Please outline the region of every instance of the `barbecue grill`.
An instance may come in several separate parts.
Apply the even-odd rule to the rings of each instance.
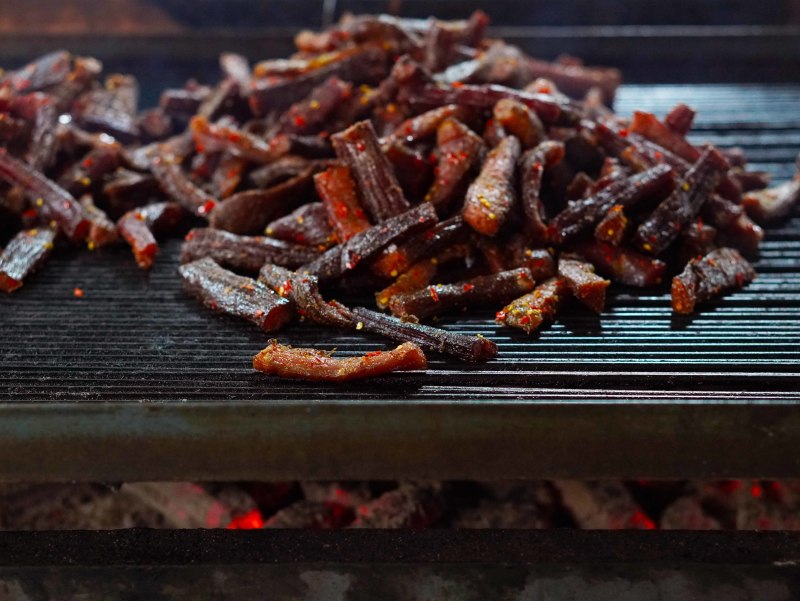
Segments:
[[[277,380],[253,372],[249,363],[266,339],[252,326],[203,311],[181,291],[176,272],[179,242],[167,243],[151,273],[140,272],[124,247],[59,255],[12,297],[0,297],[0,410],[0,481],[65,481],[349,479],[797,477],[799,469],[800,412],[800,216],[766,232],[754,284],[685,318],[672,315],[667,289],[640,291],[616,288],[601,319],[574,305],[559,321],[532,337],[496,326],[491,313],[476,312],[440,323],[448,330],[482,334],[498,342],[499,358],[476,367],[433,356],[426,374],[397,374],[344,387]],[[100,585],[111,580],[109,566],[125,566],[125,587],[151,579],[154,596],[169,584],[191,599],[192,580],[218,588],[249,573],[293,592],[301,581],[330,597],[339,581],[376,595],[447,590],[457,598],[497,594],[509,583],[545,582],[577,574],[576,595],[586,582],[666,583],[677,574],[718,594],[728,585],[783,592],[797,589],[799,547],[796,535],[741,533],[293,533],[129,533],[3,534],[0,539],[0,579],[16,579],[30,586],[54,565],[52,584],[83,577]],[[800,143],[800,86],[783,84],[800,64],[800,39],[795,2],[774,2],[757,28],[728,25],[638,27],[583,25],[577,28],[500,27],[494,32],[547,59],[555,48],[621,67],[629,83],[621,89],[614,108],[625,115],[635,108],[662,114],[679,101],[699,110],[692,139],[745,148],[753,168],[769,171],[777,182],[791,177]],[[197,31],[178,38],[57,35],[26,37],[22,49],[0,40],[0,53],[9,67],[57,46],[100,56],[111,70],[131,71],[147,84],[143,96],[152,102],[161,88],[212,68],[219,50],[240,50],[254,58],[288,53],[288,28],[269,31]],[[281,336],[298,346],[336,346],[340,355],[358,355],[385,342],[379,338],[293,323]],[[382,588],[364,575],[369,569],[388,578]],[[225,594],[244,596],[253,590],[233,585]],[[404,6],[410,13],[423,8],[412,2]],[[654,80],[685,81],[680,84],[646,83]],[[288,569],[280,578],[272,563]]]

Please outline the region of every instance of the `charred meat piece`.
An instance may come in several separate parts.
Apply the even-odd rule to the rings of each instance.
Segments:
[[[328,247],[334,242],[334,234],[328,222],[327,212],[322,203],[310,203],[300,207],[291,213],[272,222],[267,226],[265,232],[267,236],[294,243],[307,246],[312,246],[323,249]]]
[[[55,221],[63,233],[74,242],[82,241],[87,235],[90,224],[80,204],[65,190],[39,172],[32,169],[24,163],[14,158],[4,149],[0,149],[0,178],[13,185],[18,186],[24,191],[26,196],[36,205],[45,219]]]
[[[330,137],[337,155],[350,169],[357,182],[363,206],[374,222],[379,222],[400,214],[408,210],[410,206],[402,191],[391,165],[381,149],[374,129],[370,121],[362,121]]]
[[[334,76],[328,79],[311,91],[308,98],[292,105],[281,117],[278,126],[278,133],[305,135],[315,133],[324,127],[326,122],[338,106],[352,94],[351,85]]]
[[[319,292],[317,277],[305,274],[299,274],[285,268],[267,263],[259,271],[259,281],[267,285],[281,296],[294,302],[297,314],[301,317],[323,325],[338,327],[352,327],[354,323],[350,310],[335,300],[325,301]]]
[[[546,321],[552,321],[555,317],[559,307],[569,290],[564,279],[560,277],[553,277],[540,284],[531,292],[514,300],[503,309],[496,314],[496,321],[501,324],[520,329],[529,334],[540,327]]]
[[[572,247],[575,252],[594,265],[600,272],[618,283],[636,287],[650,287],[659,285],[662,281],[667,265],[661,261],[625,248],[594,240],[581,242]]]
[[[340,241],[344,242],[370,227],[370,223],[361,207],[356,191],[355,183],[352,178],[348,167],[340,166],[334,166],[314,176],[314,182],[317,192],[323,203],[330,223]]]
[[[483,151],[484,147],[483,141],[471,130],[460,122],[454,119],[446,119],[437,130],[437,142],[438,158],[434,173],[434,180],[424,199],[434,205],[440,215],[446,214],[454,202],[462,195],[468,184],[467,175],[478,162]]]
[[[115,223],[109,219],[106,213],[95,205],[91,196],[87,194],[79,200],[91,224],[87,239],[87,245],[90,250],[101,247],[114,242],[120,237]]]
[[[597,240],[616,246],[620,245],[626,232],[629,222],[622,205],[613,205],[607,212],[605,216],[597,225],[595,229],[594,235]]]
[[[525,152],[520,159],[519,164],[521,192],[521,201],[525,220],[526,230],[534,241],[543,242],[547,239],[548,231],[545,221],[546,219],[544,205],[541,199],[541,190],[542,178],[545,168],[557,164],[564,158],[565,152],[563,143],[553,141],[546,141]]]
[[[524,149],[531,149],[543,141],[546,135],[543,124],[537,115],[528,106],[514,99],[504,98],[497,102],[493,109],[493,118],[503,129],[507,133],[516,137]]]
[[[165,202],[152,204],[126,213],[117,223],[118,231],[131,247],[137,264],[143,269],[151,268],[158,253],[158,248],[156,236],[167,233],[175,229],[181,222],[185,214],[180,204]]]
[[[681,274],[672,279],[672,306],[675,313],[688,314],[693,312],[697,304],[716,298],[732,290],[741,288],[755,279],[755,269],[734,249],[724,247],[715,250],[701,258],[691,260]]]
[[[333,279],[354,268],[360,263],[374,257],[381,249],[394,242],[431,227],[437,222],[435,211],[430,204],[424,203],[400,215],[389,219],[355,235],[345,242],[333,247],[314,261],[305,266],[301,271],[315,275],[322,281]]]
[[[164,193],[177,202],[186,210],[200,217],[207,218],[217,205],[217,201],[212,198],[192,181],[190,177],[181,166],[180,159],[174,155],[166,154],[154,159],[151,165],[151,170]]]
[[[749,216],[761,224],[791,215],[795,208],[800,202],[800,174],[793,179],[779,186],[758,191],[750,192],[743,197],[742,204]]]
[[[332,357],[332,353],[309,348],[296,348],[279,344],[276,340],[272,340],[267,347],[256,355],[253,360],[253,366],[256,370],[281,377],[316,381],[341,382],[379,376],[395,371],[426,370],[427,360],[421,348],[412,342],[405,342],[391,351],[375,351],[359,357],[339,358]]]
[[[240,276],[222,268],[210,258],[206,257],[180,266],[179,271],[186,291],[214,311],[242,318],[252,322],[264,331],[269,332],[279,329],[291,319],[293,313],[291,303],[278,295],[264,284],[247,277]]]
[[[499,145],[491,151],[484,162],[478,177],[468,188],[462,213],[466,222],[478,233],[488,236],[495,236],[506,219],[515,201],[514,177],[515,167],[520,154],[520,144],[516,137],[510,136],[501,141]]]
[[[674,184],[673,170],[667,165],[662,164],[630,177],[624,177],[616,180],[590,197],[570,202],[567,208],[553,218],[550,223],[550,234],[553,240],[559,243],[564,243],[596,225],[614,205],[620,205],[627,209],[648,198],[663,195],[671,191]]]
[[[290,268],[295,268],[312,260],[318,256],[318,251],[310,247],[297,245],[267,237],[255,237],[241,236],[224,231],[210,228],[192,229],[187,235],[182,247],[180,263],[186,263],[208,256],[224,267],[256,274],[266,262]]]
[[[376,499],[360,506],[357,511],[357,516],[351,527],[356,528],[394,528],[419,529],[428,527],[441,518],[445,509],[445,501],[441,485],[437,483],[425,484],[404,483],[397,489],[385,493]]]
[[[78,99],[73,107],[73,114],[79,124],[87,130],[105,132],[125,142],[131,141],[137,138],[138,134],[136,119],[138,108],[139,88],[136,79],[131,76],[117,75],[111,75],[106,80],[104,87],[87,92]]]
[[[558,266],[559,277],[563,278],[574,297],[598,314],[602,312],[605,306],[606,290],[611,281],[602,278],[594,273],[594,266],[587,262],[569,259],[560,259]]]
[[[404,272],[398,276],[395,282],[375,294],[376,303],[379,308],[384,309],[388,307],[390,301],[398,295],[418,290],[426,286],[437,272],[437,264],[434,260],[428,259],[424,259],[412,265]]]
[[[267,142],[245,131],[232,127],[210,123],[205,117],[198,115],[191,119],[191,129],[193,133],[197,149],[202,152],[214,152],[223,151],[235,156],[257,163],[269,163],[289,153],[291,149],[291,140],[285,135],[276,135]]]
[[[523,267],[513,270],[482,276],[451,284],[441,284],[431,285],[413,292],[399,294],[390,299],[388,305],[391,313],[399,317],[405,317],[411,315],[419,319],[424,319],[454,309],[505,303],[532,290],[535,283],[529,271]]]
[[[91,149],[85,156],[77,161],[61,175],[58,183],[75,198],[97,184],[104,176],[117,168],[120,160],[120,148],[114,144],[108,144]]]
[[[660,203],[650,216],[639,225],[631,241],[634,246],[654,255],[658,255],[667,248],[685,226],[694,219],[728,167],[728,163],[720,153],[712,148],[708,148],[682,179],[670,196]]]
[[[39,267],[47,258],[54,247],[56,232],[48,227],[20,231],[9,243],[0,255],[0,290],[10,293],[21,287],[25,278]]]
[[[396,317],[359,307],[352,309],[353,316],[356,321],[356,329],[363,329],[369,332],[381,335],[398,342],[409,341],[414,342],[425,350],[450,355],[467,362],[477,362],[489,360],[497,355],[497,348],[495,343],[481,336],[471,336],[449,332],[445,330],[400,319]]]

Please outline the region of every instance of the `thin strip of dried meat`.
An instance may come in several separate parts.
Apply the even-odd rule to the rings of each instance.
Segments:
[[[585,305],[597,313],[602,313],[605,306],[606,290],[611,282],[595,274],[593,265],[589,263],[572,259],[560,259],[558,266],[558,275],[563,278],[573,295]]]
[[[684,103],[679,103],[669,111],[664,120],[666,127],[677,134],[684,136],[691,130],[696,112],[696,111]]]
[[[743,197],[742,204],[748,215],[760,223],[765,223],[789,216],[800,203],[800,174],[793,179],[779,186],[758,191],[750,192]]]
[[[405,197],[415,204],[422,200],[432,181],[434,168],[429,156],[425,156],[421,151],[412,149],[400,143],[394,143],[384,148],[384,153],[393,168]]]
[[[462,213],[465,220],[475,231],[487,236],[495,236],[504,223],[516,200],[516,192],[514,186],[515,167],[521,151],[520,144],[516,137],[509,136],[490,152],[483,164],[479,175],[467,190]]]
[[[497,102],[493,109],[493,117],[496,122],[501,125],[504,131],[518,139],[524,149],[530,149],[541,143],[546,137],[544,126],[538,116],[526,105],[516,100],[509,98],[504,98]]]
[[[696,305],[718,297],[732,290],[741,288],[755,279],[755,269],[734,249],[724,247],[715,250],[701,258],[691,260],[681,274],[673,278],[671,291],[673,311],[680,314],[689,314],[693,312]]]
[[[0,87],[10,87],[14,92],[19,93],[42,90],[61,83],[69,77],[71,65],[71,55],[63,50],[58,50],[39,57],[17,70],[5,73],[0,81]]]
[[[388,142],[397,141],[408,144],[412,144],[433,135],[444,121],[452,118],[463,122],[469,115],[469,110],[462,106],[451,104],[427,111],[406,120],[397,127],[389,137]]]
[[[190,176],[183,170],[179,157],[171,154],[165,154],[154,159],[151,164],[151,171],[164,193],[177,202],[188,211],[199,217],[207,218],[217,205],[217,200],[212,198],[191,180]]]
[[[179,266],[179,272],[186,291],[214,311],[245,319],[255,324],[265,332],[271,332],[279,329],[291,320],[293,313],[291,303],[274,292],[266,285],[253,279],[235,274],[222,268],[209,257]]]
[[[11,98],[10,105],[12,114],[24,118],[31,124],[31,128],[26,155],[26,162],[34,169],[42,171],[51,166],[54,160],[57,147],[56,131],[58,122],[58,110],[53,100],[49,95],[39,92]]]
[[[544,281],[555,275],[557,268],[557,260],[551,252],[544,248],[536,248],[532,247],[527,244],[527,236],[522,234],[512,237],[508,244],[508,263],[510,267],[521,267],[529,270],[533,279],[538,282]]]
[[[328,222],[327,212],[322,203],[317,202],[303,205],[294,211],[269,223],[264,231],[267,236],[294,243],[307,246],[313,246],[323,250],[331,246],[335,241],[335,236]]]
[[[87,239],[87,245],[90,250],[101,247],[114,242],[120,237],[115,223],[109,219],[108,215],[94,204],[91,195],[86,194],[79,200],[91,224]]]
[[[542,242],[547,241],[548,233],[544,204],[541,199],[541,185],[545,168],[558,164],[565,156],[564,143],[548,140],[526,151],[519,160],[519,175],[521,191],[521,200],[525,221],[525,229],[533,241]]]
[[[220,159],[211,179],[211,185],[214,196],[222,200],[227,198],[234,194],[241,183],[248,165],[245,159],[224,153]]]
[[[77,197],[98,184],[105,175],[113,171],[118,167],[120,160],[120,147],[116,144],[106,144],[92,149],[84,156],[71,165],[59,178],[58,183],[73,196]]]
[[[616,247],[604,242],[593,240],[587,240],[576,244],[572,248],[577,254],[583,257],[597,268],[599,272],[619,283],[636,287],[649,287],[658,286],[662,281],[667,266],[664,262],[623,247]]]
[[[119,233],[131,247],[137,264],[143,269],[151,268],[159,251],[156,236],[170,232],[177,228],[185,215],[183,208],[177,203],[163,202],[148,205],[131,211],[122,216],[117,224]]]
[[[329,221],[335,232],[338,239],[343,242],[362,232],[370,227],[370,223],[361,207],[356,191],[356,185],[351,176],[349,168],[344,166],[333,166],[314,176],[314,182],[318,196],[322,199]]]
[[[391,299],[397,295],[418,290],[429,284],[433,277],[437,271],[437,261],[432,259],[424,259],[412,265],[404,272],[397,277],[396,281],[380,291],[375,293],[376,305],[381,309],[387,308]]]
[[[361,307],[357,307],[351,310],[357,322],[356,328],[384,336],[392,340],[403,342],[410,341],[420,346],[425,350],[450,355],[467,362],[477,362],[489,360],[497,355],[497,348],[495,343],[482,336],[472,336],[456,333],[410,321],[405,321],[393,316],[372,311]]]
[[[342,382],[383,375],[395,371],[403,371],[426,370],[427,360],[421,348],[412,342],[406,342],[389,351],[374,351],[359,357],[337,358],[332,357],[332,353],[308,348],[297,348],[279,344],[276,340],[272,340],[267,347],[256,355],[253,360],[253,366],[256,370],[281,377],[330,382]]]
[[[312,90],[307,98],[291,106],[281,117],[278,123],[277,132],[280,133],[301,135],[315,133],[323,129],[330,116],[339,106],[342,102],[350,97],[352,93],[352,85],[336,77],[334,75]]]
[[[186,236],[182,247],[180,261],[185,263],[208,257],[227,268],[256,274],[264,264],[269,263],[291,268],[295,268],[305,264],[317,257],[320,253],[316,248],[298,245],[263,236],[241,236],[222,230],[210,228],[198,228],[190,231]]]
[[[20,231],[9,243],[0,255],[0,290],[10,293],[21,287],[25,278],[39,267],[47,258],[54,247],[56,232],[49,228],[37,228],[33,229]]]
[[[210,123],[205,117],[197,115],[191,119],[190,126],[193,133],[197,149],[201,152],[218,152],[223,151],[235,156],[258,163],[269,163],[291,152],[291,140],[285,135],[275,135],[267,142],[245,131],[234,127]]]
[[[597,225],[595,229],[594,235],[597,240],[611,244],[613,246],[619,246],[622,242],[628,227],[629,221],[625,214],[623,205],[613,205],[607,212],[605,216]]]
[[[569,291],[565,280],[560,277],[553,277],[540,284],[532,291],[516,299],[496,314],[496,321],[504,325],[520,329],[529,334],[540,327],[546,321],[552,321],[555,317],[559,307]]]
[[[89,91],[77,99],[73,107],[73,116],[80,125],[90,131],[99,131],[107,133],[123,141],[128,142],[135,140],[138,136],[138,130],[136,120],[138,109],[139,88],[135,77],[115,74],[106,78],[105,87]]]

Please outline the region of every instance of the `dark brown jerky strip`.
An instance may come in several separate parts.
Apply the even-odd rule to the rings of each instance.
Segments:
[[[150,170],[152,162],[158,157],[162,155],[173,155],[177,157],[185,157],[194,152],[195,148],[193,139],[190,131],[186,131],[161,142],[156,142],[138,147],[132,150],[124,148],[122,154],[125,164],[130,168],[142,171],[146,171]]]
[[[191,128],[194,136],[197,149],[201,152],[215,152],[220,151],[227,152],[232,155],[258,163],[269,163],[289,153],[291,149],[291,141],[284,135],[278,135],[271,138],[269,142],[234,127],[212,124],[204,117],[198,115],[191,119]]]
[[[687,225],[681,233],[679,238],[680,242],[679,253],[679,257],[684,264],[693,258],[700,256],[704,256],[719,246],[716,241],[717,235],[717,230],[713,226],[703,223],[700,219]]]
[[[90,194],[86,194],[79,200],[91,224],[87,239],[87,245],[90,250],[101,247],[114,242],[120,237],[115,223],[109,219],[106,213],[95,205]]]
[[[188,119],[197,113],[202,103],[210,95],[210,88],[203,86],[199,86],[192,89],[167,89],[162,92],[159,99],[159,108],[169,115]]]
[[[313,177],[317,193],[322,200],[327,213],[328,219],[340,241],[347,241],[355,235],[369,228],[370,223],[361,207],[356,191],[356,185],[352,178],[348,167],[340,166],[333,166]]]
[[[597,240],[608,243],[614,246],[620,246],[627,229],[629,221],[624,212],[624,207],[621,205],[613,205],[607,212],[605,216],[597,225],[595,229],[594,235]]]
[[[725,228],[722,229],[718,232],[720,240],[727,246],[733,247],[747,253],[757,253],[764,238],[764,230],[750,219],[746,214],[742,214]]]
[[[594,265],[600,272],[618,283],[638,287],[653,287],[661,283],[667,266],[664,262],[622,247],[616,247],[606,243],[594,240],[588,240],[577,244],[572,248],[575,252]]]
[[[538,116],[526,105],[516,100],[509,98],[504,98],[497,102],[493,109],[493,118],[507,133],[516,136],[524,149],[531,149],[544,140],[546,136],[544,126]]]
[[[0,255],[0,290],[10,293],[21,287],[25,278],[39,267],[47,258],[53,249],[56,232],[48,228],[38,228],[29,230],[20,231],[9,243]]]
[[[732,178],[738,183],[743,193],[761,190],[768,187],[771,181],[771,175],[763,171],[747,171],[740,167],[732,167],[728,174]]]
[[[701,215],[703,219],[707,220],[710,224],[719,229],[725,229],[738,219],[744,214],[744,210],[741,205],[736,204],[722,197],[715,193],[712,193],[703,205],[701,209]]]
[[[0,86],[9,86],[14,92],[19,93],[41,90],[64,82],[69,77],[71,66],[71,55],[63,49],[49,53],[38,58],[19,69],[8,73],[0,81]]]
[[[482,134],[482,139],[489,148],[494,148],[508,135],[501,123],[493,118],[491,118],[486,121]]]
[[[573,295],[585,305],[597,313],[602,313],[605,306],[606,289],[609,285],[610,281],[602,278],[594,273],[594,266],[587,262],[570,259],[560,259],[558,266],[558,273],[565,281]]]
[[[53,86],[47,88],[47,93],[55,102],[59,112],[70,111],[74,101],[94,83],[102,71],[102,64],[98,60],[91,57],[74,57],[73,67],[66,79]]]
[[[434,172],[434,180],[424,199],[434,205],[440,214],[445,214],[456,200],[463,195],[468,183],[466,176],[479,161],[484,148],[482,140],[471,130],[459,121],[452,119],[447,119],[437,129],[438,162]]]
[[[17,118],[8,113],[0,113],[0,141],[6,147],[19,141],[25,135],[29,134],[29,125],[27,120],[21,118]]]
[[[236,190],[240,184],[247,166],[247,161],[243,159],[225,153],[220,159],[218,164],[212,176],[212,188],[216,196],[222,200],[232,195]]]
[[[430,186],[433,176],[433,166],[429,158],[425,156],[419,151],[411,149],[401,143],[394,143],[384,149],[384,153],[392,166],[405,196],[415,204],[421,200]]]
[[[260,269],[258,279],[276,292],[282,297],[287,298],[294,302],[297,314],[301,317],[323,325],[348,328],[354,326],[353,316],[348,308],[334,300],[325,301],[319,292],[317,277],[310,275],[297,273],[285,268],[267,263]]]
[[[521,200],[525,221],[525,228],[527,232],[534,241],[543,242],[547,239],[548,231],[545,221],[546,219],[544,205],[540,197],[542,177],[546,167],[551,167],[557,164],[564,158],[565,152],[564,146],[561,142],[553,141],[546,141],[525,152],[520,159],[519,165],[521,192]]]
[[[309,166],[304,172],[284,182],[264,190],[255,189],[236,193],[221,203],[217,204],[210,217],[210,222],[213,227],[239,234],[262,234],[268,223],[310,200],[312,177],[315,168]]]
[[[480,276],[456,283],[431,285],[416,291],[395,295],[389,302],[389,308],[392,314],[401,317],[412,315],[420,320],[458,308],[467,308],[491,304],[500,305],[531,291],[536,285],[529,270],[522,267],[489,275]]]
[[[672,279],[672,305],[674,312],[682,314],[688,314],[693,312],[696,304],[704,302],[720,296],[729,291],[740,288],[749,283],[755,278],[755,271],[748,261],[741,256],[738,251],[730,248],[721,248],[713,251],[704,257],[690,261],[682,273]]]
[[[527,57],[526,68],[530,78],[545,78],[554,82],[556,86],[566,94],[574,98],[581,98],[593,88],[597,88],[603,91],[603,100],[609,107],[613,102],[616,91],[622,80],[620,70],[613,68],[587,67],[574,63],[552,63]]]
[[[489,360],[497,355],[497,348],[495,343],[482,336],[471,336],[447,331],[439,328],[402,320],[396,317],[359,307],[352,309],[353,318],[357,321],[356,328],[384,336],[392,340],[402,342],[408,341],[416,343],[426,351],[431,351],[450,355],[467,362],[476,362]]]
[[[239,83],[233,79],[229,78],[221,81],[203,101],[197,111],[197,115],[206,119],[211,120],[215,119],[228,110],[232,109],[241,98],[241,92]]]
[[[250,278],[237,275],[222,268],[210,258],[205,258],[180,266],[179,271],[186,291],[199,300],[207,307],[215,311],[242,318],[252,322],[264,331],[269,332],[279,329],[289,321],[293,314],[291,302],[277,295],[266,285]]]
[[[266,262],[291,268],[296,268],[313,260],[320,253],[315,249],[261,236],[241,236],[221,230],[209,228],[192,229],[187,235],[183,244],[180,260],[182,264],[206,257],[210,258],[227,268],[256,274]]]
[[[590,197],[570,202],[566,208],[552,219],[549,226],[553,240],[560,243],[567,241],[596,225],[616,203],[628,209],[647,198],[666,195],[674,187],[674,172],[668,165],[662,164],[632,176],[618,179]]]
[[[667,248],[685,226],[696,217],[702,206],[719,182],[723,173],[727,170],[728,163],[720,153],[712,148],[708,148],[678,184],[673,192],[640,224],[632,238],[632,245],[656,256]]]
[[[555,275],[557,268],[557,261],[551,252],[543,248],[533,248],[528,245],[528,238],[523,234],[518,234],[510,239],[507,246],[508,263],[510,267],[523,267],[529,270],[534,280],[540,282],[545,280]]]
[[[467,108],[456,105],[446,105],[409,118],[399,125],[389,137],[389,142],[399,142],[412,144],[433,135],[444,121],[451,118],[463,121],[470,114]]]
[[[152,108],[139,113],[136,122],[139,132],[141,140],[145,142],[159,141],[165,139],[173,133],[173,126],[172,119],[159,108]]]
[[[691,130],[696,112],[695,110],[685,104],[681,103],[672,108],[663,121],[668,129],[680,135],[684,136]]]
[[[391,299],[396,295],[415,291],[421,289],[429,283],[437,271],[437,261],[434,259],[424,259],[411,266],[404,272],[397,277],[396,281],[380,291],[375,293],[376,305],[383,310],[387,307]]]
[[[104,195],[108,200],[108,212],[113,215],[120,216],[129,210],[145,203],[150,199],[161,195],[160,188],[157,181],[152,175],[135,172],[119,167],[112,175],[108,176],[107,180],[102,189]]]
[[[165,203],[155,203],[126,213],[117,223],[118,231],[131,247],[137,264],[143,269],[151,268],[159,251],[155,236],[170,232],[178,226],[185,215],[183,208],[177,203],[163,202]]]
[[[289,242],[307,246],[312,246],[325,249],[335,242],[335,236],[328,222],[327,212],[322,203],[317,202],[303,205],[291,213],[271,222],[265,229],[265,235]]]
[[[514,187],[514,172],[521,150],[519,142],[515,136],[509,136],[490,152],[483,164],[479,176],[468,188],[462,213],[465,220],[475,231],[487,236],[495,236],[503,224],[516,200],[516,193]]]
[[[559,307],[569,290],[564,279],[560,277],[553,277],[540,284],[531,292],[513,301],[496,314],[496,321],[504,325],[521,329],[528,334],[537,329],[546,321],[552,321],[555,317]]]
[[[88,130],[105,132],[126,142],[134,140],[138,135],[138,129],[136,123],[139,91],[137,82],[132,76],[112,75],[107,78],[105,87],[87,92],[77,100],[73,109],[73,114],[76,120],[80,125]]]
[[[67,237],[74,242],[82,241],[88,232],[90,224],[81,206],[68,192],[46,177],[10,155],[5,149],[0,149],[0,178],[11,184],[22,188],[26,195],[38,208],[45,219],[55,221]]]
[[[760,223],[764,223],[791,215],[795,208],[800,202],[800,174],[793,179],[779,186],[758,191],[750,192],[743,197],[742,204],[748,215]]]
[[[179,158],[173,155],[166,154],[153,159],[151,166],[151,170],[164,193],[176,201],[188,211],[200,217],[208,218],[209,215],[217,205],[217,201],[209,196],[206,192],[195,184],[181,166]]]
[[[10,107],[13,115],[22,117],[32,124],[26,155],[26,162],[34,169],[43,171],[52,164],[55,155],[57,143],[56,132],[58,120],[58,112],[54,102],[46,93],[37,93],[11,98]]]
[[[339,106],[342,102],[351,96],[352,92],[350,84],[334,76],[328,79],[314,89],[306,99],[292,105],[281,117],[278,124],[278,133],[293,134],[301,135],[315,133],[323,129],[330,116]]]
[[[475,48],[480,45],[489,22],[489,18],[483,11],[477,10],[465,21],[452,21],[448,22],[436,20],[431,24],[424,26],[424,62],[426,67],[432,71],[439,71],[453,63],[457,63],[463,56],[463,47]]]
[[[399,274],[404,272],[414,263],[424,257],[429,257],[455,245],[465,239],[468,232],[468,229],[462,217],[458,215],[444,221],[440,222],[431,228],[416,235],[399,245],[388,245],[373,262],[371,269],[374,273],[387,277],[395,277]]]
[[[335,278],[352,269],[362,262],[370,259],[386,246],[420,231],[428,229],[437,222],[436,214],[431,204],[423,204],[400,215],[396,216],[355,235],[345,242],[334,247],[304,267],[301,271],[315,275],[323,281]]]
[[[407,211],[410,206],[398,182],[391,165],[381,149],[374,129],[370,121],[362,121],[330,137],[337,155],[350,169],[357,182],[363,206],[374,222],[380,222]]]
[[[273,162],[257,168],[249,173],[249,180],[258,188],[267,188],[287,180],[303,173],[310,166],[310,162],[307,158],[291,155],[280,158]]]
[[[82,158],[77,161],[65,171],[59,179],[58,183],[76,198],[98,183],[102,177],[116,169],[120,160],[120,147],[115,144],[107,144],[92,149]]]

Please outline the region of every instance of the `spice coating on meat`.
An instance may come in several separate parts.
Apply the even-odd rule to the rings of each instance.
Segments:
[[[48,228],[38,228],[19,232],[9,243],[0,255],[0,290],[10,293],[21,287],[25,278],[39,267],[47,258],[54,247],[55,231]]]
[[[476,232],[489,236],[495,236],[506,219],[516,199],[516,193],[513,182],[516,163],[519,157],[521,149],[519,141],[513,135],[503,139],[500,144],[491,151],[484,162],[478,177],[470,186],[467,192],[462,213],[465,220]]]
[[[546,167],[551,167],[559,163],[565,157],[565,151],[563,143],[555,141],[546,141],[525,152],[520,159],[519,164],[522,206],[526,222],[526,229],[532,238],[537,241],[544,242],[547,238],[548,232],[544,207],[541,197],[542,176]]]
[[[564,280],[575,298],[597,313],[602,313],[605,306],[606,289],[611,282],[602,278],[594,273],[594,266],[587,262],[568,259],[560,259],[558,266],[558,273]]]
[[[151,268],[158,253],[158,247],[155,235],[169,232],[177,227],[184,217],[184,211],[178,203],[156,203],[129,212],[122,216],[117,224],[119,233],[131,247],[137,264],[143,269]]]
[[[692,259],[681,274],[672,278],[672,308],[676,313],[688,314],[693,312],[696,304],[716,298],[732,290],[741,288],[755,279],[755,272],[750,263],[734,249],[724,247],[715,250],[701,258]]]
[[[468,173],[477,163],[484,148],[482,140],[473,131],[457,120],[449,119],[443,122],[437,130],[437,147],[438,155],[437,164],[434,170],[434,180],[424,199],[434,205],[440,214],[445,213],[457,199],[462,191],[466,189]]]
[[[356,193],[356,185],[351,176],[350,169],[344,166],[334,166],[314,176],[314,183],[318,194],[322,201],[327,213],[329,222],[333,228],[340,242],[345,242],[355,235],[369,228],[371,224],[367,218]]]
[[[546,321],[552,321],[556,316],[558,309],[569,290],[564,279],[560,277],[553,277],[539,285],[531,292],[514,300],[496,315],[496,321],[501,324],[520,329],[529,334],[540,327]]]
[[[616,282],[635,287],[649,287],[658,286],[662,281],[667,266],[664,262],[639,253],[623,247],[618,247],[596,240],[594,241],[586,241],[573,245],[572,249],[592,264],[602,273],[606,275]]]

